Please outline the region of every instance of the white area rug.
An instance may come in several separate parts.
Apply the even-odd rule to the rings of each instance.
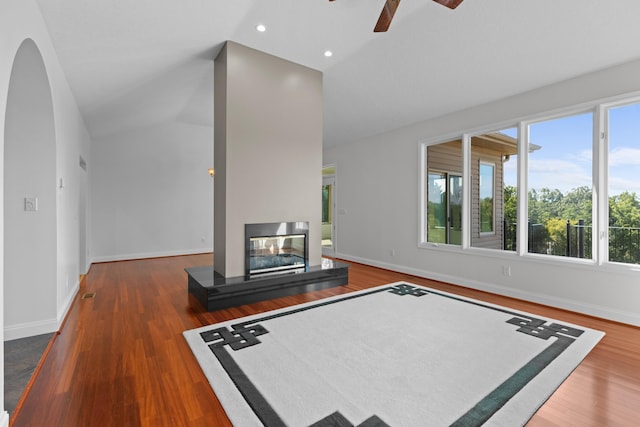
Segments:
[[[184,335],[230,419],[236,427],[255,426],[433,426],[524,425],[605,334],[597,331],[403,282],[391,284],[186,331]]]

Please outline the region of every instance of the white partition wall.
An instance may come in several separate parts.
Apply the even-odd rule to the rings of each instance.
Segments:
[[[214,148],[215,170],[214,231],[215,271],[226,277],[244,276],[244,224],[305,221],[309,223],[309,265],[321,264],[321,238],[322,132],[322,74],[317,71],[232,42],[227,42],[215,61],[215,141]]]

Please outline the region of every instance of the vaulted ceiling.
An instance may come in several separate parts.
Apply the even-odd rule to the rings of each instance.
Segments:
[[[576,76],[640,58],[639,0],[466,0],[453,11],[430,0],[402,0],[388,33],[372,33],[385,0],[135,0],[129,1],[37,0],[64,70],[90,132],[95,139],[173,119],[201,126],[213,126],[213,59],[226,40],[231,40],[324,72],[324,144],[331,147],[455,111],[465,109]],[[266,25],[266,32],[255,31],[258,23]],[[330,58],[323,55],[327,49],[334,53]]]

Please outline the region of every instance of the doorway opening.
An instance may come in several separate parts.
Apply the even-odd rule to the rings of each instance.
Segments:
[[[335,166],[327,166],[323,167],[322,204],[322,223],[321,227],[322,233],[322,252],[323,256],[331,257],[335,256],[335,234],[336,226],[335,222],[336,196],[336,170]]]

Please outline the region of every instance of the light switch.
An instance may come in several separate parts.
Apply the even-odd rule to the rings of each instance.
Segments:
[[[34,212],[38,210],[38,201],[37,197],[25,197],[24,200],[24,211],[30,212]]]

